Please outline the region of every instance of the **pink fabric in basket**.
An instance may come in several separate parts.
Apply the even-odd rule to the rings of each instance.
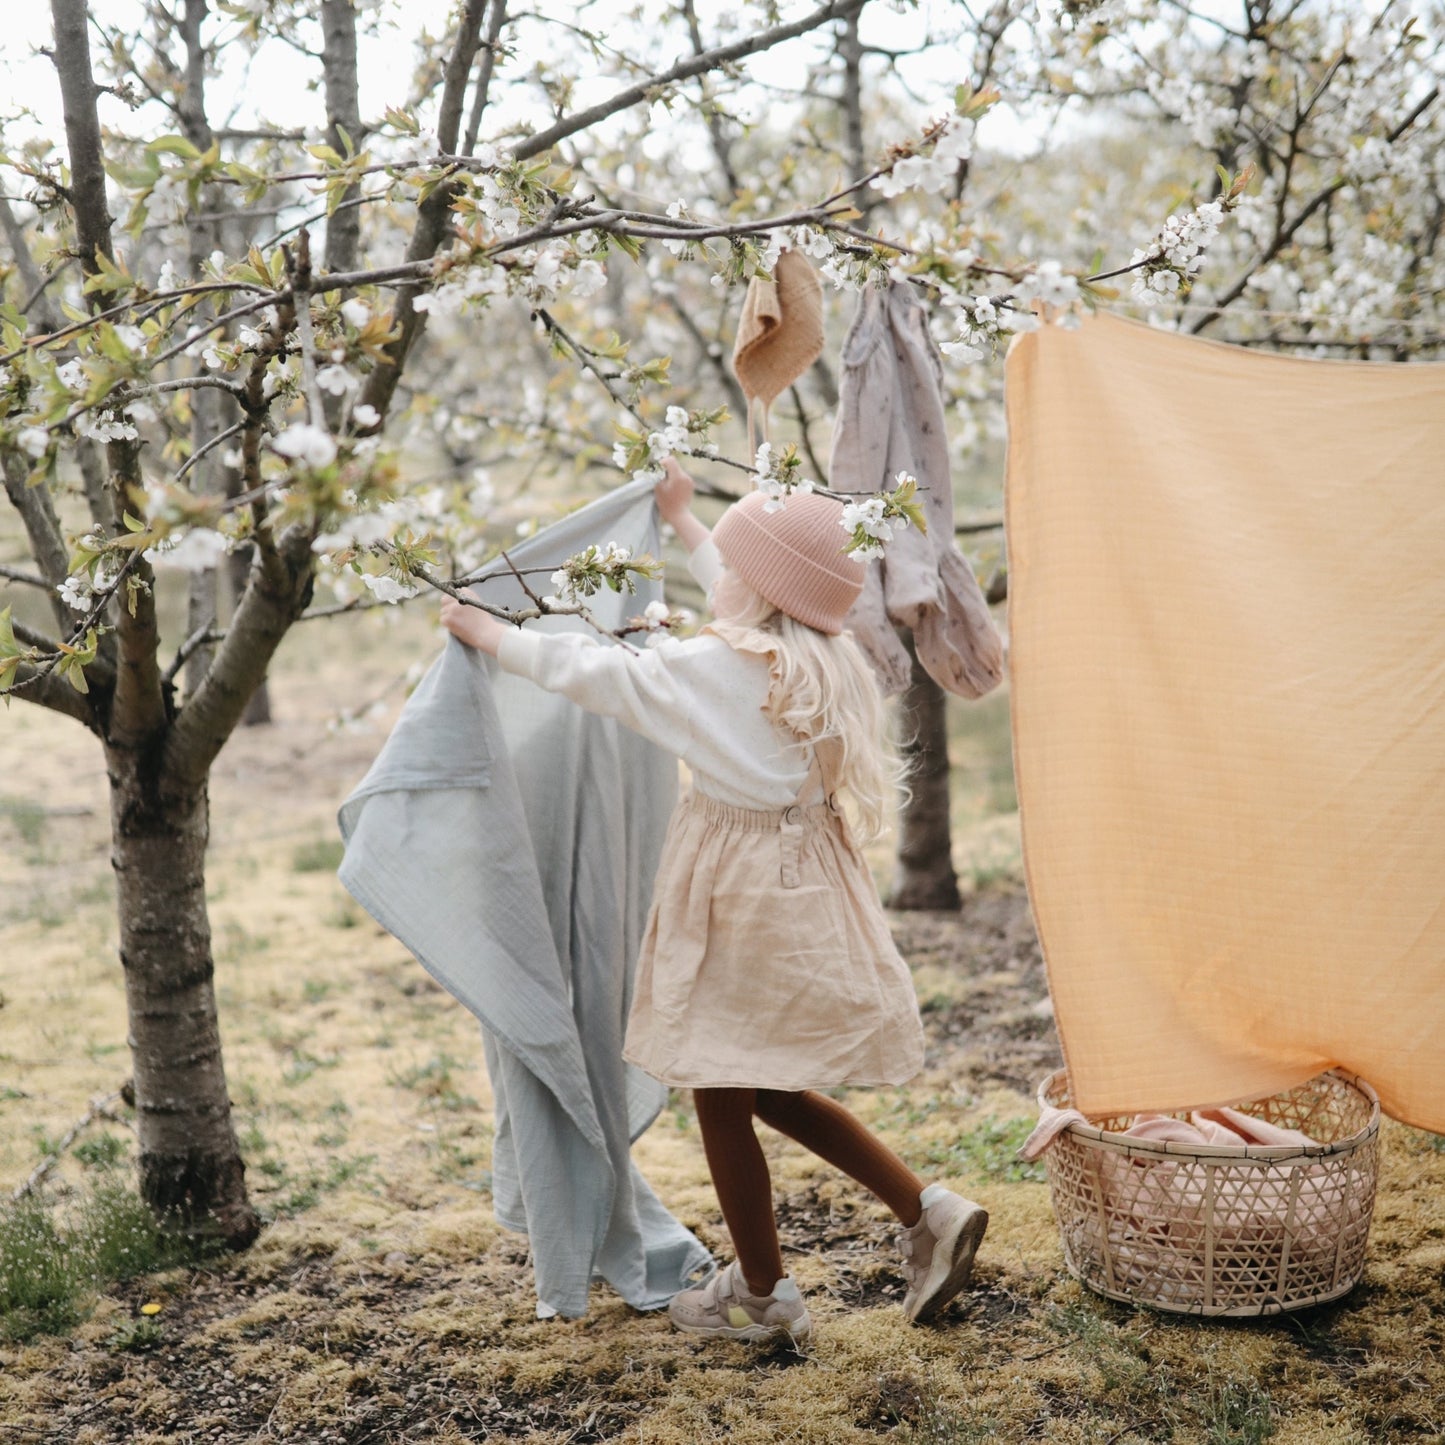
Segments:
[[[1302,1132],[1281,1127],[1232,1109],[1224,1107],[1192,1111],[1187,1120],[1156,1113],[1139,1113],[1123,1136],[1164,1143],[1221,1145],[1308,1146],[1318,1143]],[[1090,1128],[1098,1127],[1078,1110],[1045,1106],[1038,1124],[1020,1149],[1020,1157],[1026,1160],[1037,1160],[1063,1130],[1076,1123]]]

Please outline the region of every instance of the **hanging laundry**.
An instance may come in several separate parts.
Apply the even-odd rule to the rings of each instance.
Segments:
[[[662,1206],[630,1159],[629,1144],[648,1127],[665,1102],[667,1089],[621,1060],[622,1035],[631,1000],[631,978],[678,778],[675,759],[623,727],[491,666],[482,654],[452,640],[412,695],[376,762],[339,812],[346,850],[339,877],[353,896],[480,1020],[496,1105],[491,1187],[498,1220],[530,1237],[540,1314],[584,1315],[593,1276],[601,1276],[634,1308],[659,1308],[711,1260],[707,1250]],[[553,566],[591,542],[606,540],[659,555],[651,484],[633,482],[512,548],[516,566]],[[636,597],[602,591],[590,604],[602,627],[617,628],[661,592],[658,584],[641,583]],[[527,606],[521,587],[501,563],[483,595],[500,606]],[[527,624],[550,632],[585,629],[579,618],[555,617]]]
[[[1294,1087],[1334,1065],[1370,1080],[1390,1115],[1445,1132],[1445,665],[1445,366],[1316,361],[1251,351],[1096,315],[1074,332],[1050,326],[1016,340],[1009,357],[1007,521],[1014,746],[1029,886],[1075,1104],[1089,1115],[1121,1115],[1261,1096]]]
[[[900,470],[917,478],[928,527],[926,535],[912,528],[894,535],[882,560],[871,566],[864,590],[847,623],[872,663],[886,692],[899,693],[909,685],[912,664],[893,624],[910,628],[920,663],[942,688],[961,697],[976,698],[993,689],[1002,678],[1002,644],[974,574],[955,544],[952,486],[944,412],[942,361],[928,328],[927,310],[907,282],[894,282],[885,288],[865,287],[843,345],[838,408],[830,467],[830,486],[839,492],[868,494],[894,489]]]
[[[815,363],[823,348],[822,289],[817,273],[802,254],[785,248],[774,263],[772,279],[755,276],[749,282],[737,328],[732,359],[734,370],[748,403],[747,424],[749,461],[758,442],[768,436],[768,413],[773,401]]]

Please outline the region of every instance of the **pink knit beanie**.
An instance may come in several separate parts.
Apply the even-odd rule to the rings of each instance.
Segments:
[[[844,551],[849,536],[841,526],[842,503],[814,493],[792,493],[780,510],[766,511],[767,496],[755,491],[727,509],[711,534],[722,558],[744,581],[782,612],[826,634],[841,633],[845,616],[862,591],[866,573],[865,564]]]

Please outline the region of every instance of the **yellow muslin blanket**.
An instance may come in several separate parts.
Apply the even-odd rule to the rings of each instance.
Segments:
[[[1014,743],[1028,885],[1048,969],[1074,1103],[1089,1116],[1226,1104],[1292,1087],[1335,1064],[1371,1080],[1391,1116],[1445,1133],[1445,366],[1319,361],[1255,352],[1098,315],[1073,332],[1051,326],[1017,339],[1009,357],[1007,510]]]

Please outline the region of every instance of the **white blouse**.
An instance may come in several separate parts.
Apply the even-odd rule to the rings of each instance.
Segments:
[[[504,638],[497,656],[502,668],[568,698],[589,711],[615,718],[685,761],[698,791],[727,805],[756,809],[780,809],[793,804],[808,775],[812,750],[764,715],[770,679],[766,658],[734,649],[710,633],[684,640],[669,638],[644,649],[604,644],[582,633],[548,634],[516,628]],[[722,564],[710,539],[697,547],[689,559],[689,570],[706,592],[717,579]]]

